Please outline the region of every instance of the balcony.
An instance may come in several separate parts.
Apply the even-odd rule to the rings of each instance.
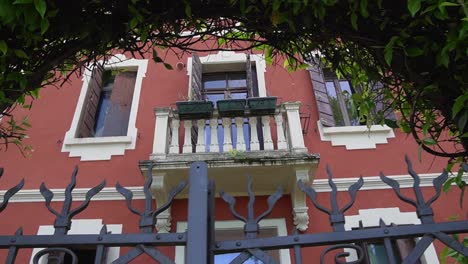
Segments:
[[[209,177],[215,180],[217,190],[223,190],[237,196],[247,195],[246,191],[247,177],[251,175],[256,195],[266,195],[272,193],[281,185],[285,193],[291,193],[294,211],[295,219],[301,230],[305,230],[308,220],[305,198],[302,192],[296,192],[296,182],[300,180],[311,183],[319,160],[319,155],[309,153],[304,143],[299,112],[300,102],[286,102],[277,106],[275,113],[271,115],[253,116],[248,110],[235,116],[221,117],[215,108],[211,119],[180,120],[176,110],[169,108],[155,108],[155,134],[152,153],[148,161],[140,161],[140,167],[143,172],[147,171],[149,165],[153,165],[153,194],[158,201],[164,201],[165,194],[182,180],[188,179],[189,166],[192,162],[202,160],[208,163],[209,169]],[[168,228],[161,218],[160,229]],[[187,193],[183,193],[181,197],[186,197]]]

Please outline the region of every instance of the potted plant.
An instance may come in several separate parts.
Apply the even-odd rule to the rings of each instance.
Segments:
[[[177,103],[176,101],[177,110],[179,117],[181,120],[188,119],[207,119],[212,117],[213,113],[213,106],[214,108],[213,102],[209,101],[178,101]]]
[[[224,100],[218,100],[217,102],[217,106],[218,112],[221,117],[230,117],[243,116],[245,112],[246,103],[246,99],[226,99]]]
[[[248,108],[250,109],[250,113],[253,115],[271,115],[275,113],[276,109],[277,97],[254,97],[252,98],[248,98],[247,100]]]

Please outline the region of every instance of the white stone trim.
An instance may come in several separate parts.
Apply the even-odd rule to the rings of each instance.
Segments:
[[[209,56],[200,57],[201,64],[226,64],[239,63],[246,62],[246,53],[237,53],[233,51],[219,51],[218,53],[207,55]],[[255,62],[256,70],[257,74],[257,78],[259,97],[267,97],[265,76],[266,68],[266,62],[262,54],[250,54],[250,60]],[[192,58],[189,56],[187,64],[187,73],[189,77],[189,88],[188,95],[190,99],[192,89],[191,85],[192,81]]]
[[[277,230],[278,236],[287,236],[286,222],[284,218],[279,218],[275,219],[265,219],[259,222],[260,228],[276,228]],[[236,220],[230,220],[226,221],[215,221],[215,229],[221,229],[225,230],[234,229],[244,229],[244,223],[240,221]],[[185,264],[185,253],[184,246],[176,246],[175,257],[175,264]],[[291,264],[291,259],[289,249],[280,249],[279,252],[280,260],[280,264]],[[181,222],[177,222],[177,232],[185,232],[187,229],[187,222],[179,221]]]
[[[400,212],[399,208],[376,208],[374,209],[367,209],[359,210],[359,215],[345,216],[345,230],[351,230],[359,227],[359,222],[362,221],[363,227],[378,227],[381,218],[387,225],[391,224],[400,225],[405,225],[412,224],[417,225],[421,223],[415,212]],[[433,243],[431,243],[424,253],[422,259],[424,264],[439,264],[438,257],[434,247]],[[346,258],[347,262],[355,261],[357,258],[356,251],[352,250],[344,250],[350,253],[349,257]]]
[[[71,228],[68,232],[68,234],[99,234],[103,225],[102,219],[77,219],[72,221]],[[106,264],[110,264],[119,257],[120,247],[109,247],[107,250]],[[53,225],[40,225],[38,231],[37,235],[54,235],[54,229]],[[112,225],[107,225],[107,231],[113,234],[122,234],[122,224],[114,224]],[[42,248],[34,248],[31,255],[30,264],[33,264],[33,258]],[[39,259],[39,264],[47,264],[47,259],[45,255]]]
[[[392,129],[385,125],[373,125],[369,127],[365,126],[355,126],[333,127],[324,127],[319,119],[317,124],[320,135],[321,141],[331,141],[332,146],[345,146],[347,150],[364,149],[375,149],[377,144],[384,144],[388,143],[387,139],[396,137]]]
[[[135,59],[127,59],[123,54],[116,54],[104,65],[104,69],[110,69],[129,68],[133,69],[137,68],[137,73],[128,126],[127,136],[113,137],[85,138],[77,138],[75,137],[80,117],[85,100],[88,88],[92,75],[92,70],[88,68],[83,75],[83,84],[70,129],[66,132],[62,148],[62,152],[70,152],[69,157],[81,157],[81,161],[94,160],[110,160],[112,155],[124,155],[126,149],[135,149],[137,134],[136,121],[142,84],[142,81],[145,76],[147,69],[148,59],[143,59],[139,60]]]
[[[27,189],[25,190],[21,190],[12,197],[8,202],[44,202],[44,199],[38,189]],[[107,187],[93,197],[93,200],[107,201],[118,200],[124,200],[124,197],[116,191],[115,187]],[[379,176],[372,176],[370,177],[364,177],[364,184],[361,190],[369,190],[390,189],[390,187],[380,180]],[[345,191],[354,183],[359,179],[354,177],[352,178],[339,178],[333,179],[337,187],[338,191]],[[400,188],[413,188],[413,179],[408,175],[394,175],[389,177],[400,182]],[[312,187],[318,192],[331,192],[327,179],[315,179],[312,184]],[[433,179],[441,174],[431,173],[429,174],[420,174],[421,186],[424,187],[431,187]],[[89,188],[75,188],[73,191],[73,201],[85,201],[85,196]],[[125,187],[134,193],[133,199],[145,199],[142,186]],[[64,193],[65,189],[51,189],[54,194],[54,202],[64,201]],[[0,197],[4,196],[7,190],[0,190]],[[463,180],[468,181],[468,173],[464,173]]]

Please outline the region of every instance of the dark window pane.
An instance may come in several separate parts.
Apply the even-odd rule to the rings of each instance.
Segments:
[[[228,87],[233,88],[245,87],[247,86],[246,77],[246,73],[228,73]]]
[[[331,82],[326,81],[326,87],[328,95],[330,106],[332,110],[335,121],[335,125],[338,126],[345,126],[344,118],[343,115],[339,100],[336,93],[336,89],[334,83],[335,82],[329,81]]]
[[[206,89],[224,89],[227,87],[226,78],[226,74],[224,73],[220,73],[222,74],[204,74],[203,77],[203,87]]]

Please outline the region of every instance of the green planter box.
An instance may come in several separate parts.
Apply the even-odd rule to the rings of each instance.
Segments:
[[[275,113],[276,109],[277,97],[256,97],[254,98],[248,98],[247,100],[248,106],[252,115],[271,115]]]
[[[245,111],[246,101],[245,99],[228,99],[226,100],[221,100],[217,101],[217,106],[218,112],[221,117],[235,117],[244,116]]]
[[[213,106],[214,108],[213,102],[209,101],[178,101],[180,102],[176,102],[177,109],[179,117],[181,120],[196,119],[207,119],[212,117],[213,113]]]

